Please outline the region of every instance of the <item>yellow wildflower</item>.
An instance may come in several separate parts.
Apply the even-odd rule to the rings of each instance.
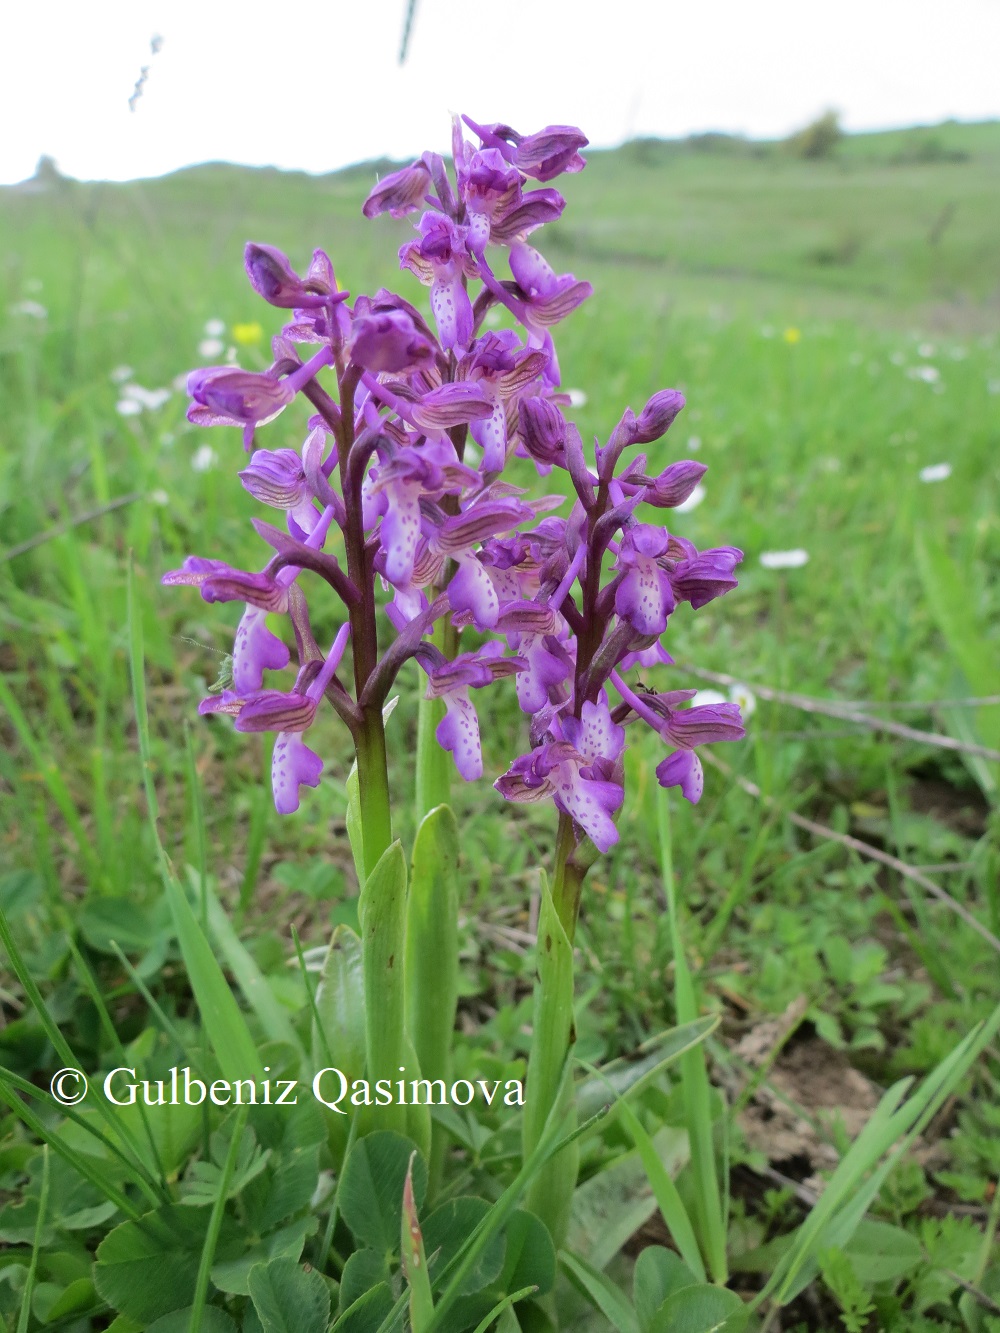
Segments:
[[[263,327],[255,321],[247,323],[235,323],[232,328],[232,335],[235,342],[242,346],[250,346],[258,344],[263,339]]]

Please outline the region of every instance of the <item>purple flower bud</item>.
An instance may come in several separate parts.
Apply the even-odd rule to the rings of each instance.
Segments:
[[[666,389],[658,392],[650,398],[636,422],[636,431],[633,443],[646,444],[656,440],[664,435],[685,405],[684,396],[678,390]]]
[[[681,460],[669,466],[653,480],[652,484],[646,487],[642,496],[644,502],[660,508],[673,508],[683,503],[691,494],[708,469],[705,465],[693,460]]]
[[[540,396],[522,397],[518,405],[520,436],[527,451],[536,461],[544,464],[565,466],[566,422],[557,406],[549,400]]]

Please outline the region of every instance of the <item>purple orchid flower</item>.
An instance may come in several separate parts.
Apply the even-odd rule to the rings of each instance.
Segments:
[[[540,181],[548,181],[563,173],[569,174],[581,171],[586,164],[578,151],[590,142],[578,128],[567,126],[549,126],[534,135],[523,136],[505,124],[479,126],[467,116],[462,116],[465,122],[480,138],[482,142],[495,148],[524,175]]]
[[[534,802],[551,797],[557,806],[575,821],[601,852],[606,852],[618,840],[618,832],[612,817],[622,804],[624,797],[623,783],[611,776],[624,748],[625,730],[612,721],[606,697],[602,693],[598,701],[584,703],[579,717],[557,714],[552,723],[552,739],[515,760],[508,772],[493,784],[505,799],[516,802]]]
[[[624,574],[615,592],[615,612],[641,635],[659,635],[665,630],[668,617],[676,606],[670,578],[659,562],[667,551],[669,538],[665,530],[644,524],[636,524],[624,533],[617,554],[617,569]]]
[[[546,367],[549,357],[545,351],[524,349],[514,331],[507,330],[500,332],[490,332],[477,339],[458,369],[463,379],[475,383],[492,404],[492,413],[471,423],[471,433],[484,452],[483,467],[485,474],[499,473],[504,465],[508,441],[507,419],[511,406]]]
[[[476,275],[475,261],[467,249],[465,231],[443,213],[430,211],[423,214],[417,228],[421,239],[408,242],[401,247],[399,257],[401,266],[410,269],[430,290],[431,307],[437,324],[441,344],[447,350],[468,345],[473,333],[473,315],[472,304],[462,278]]]
[[[470,688],[481,688],[500,678],[520,672],[524,664],[520,657],[501,657],[502,645],[493,642],[477,653],[464,653],[451,661],[430,644],[423,644],[416,654],[428,677],[426,699],[443,699],[447,711],[436,729],[436,737],[441,747],[453,754],[458,771],[467,782],[477,779],[482,775],[483,765],[478,717],[469,696]]]

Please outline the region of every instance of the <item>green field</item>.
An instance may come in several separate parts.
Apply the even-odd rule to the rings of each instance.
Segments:
[[[559,182],[570,204],[540,244],[555,267],[592,281],[595,295],[556,332],[564,385],[586,395],[572,413],[587,442],[663,385],[683,389],[688,403],[654,461],[694,456],[709,465],[703,503],[672,523],[699,546],[733,543],[746,551],[739,589],[693,620],[678,611],[667,640],[678,667],[650,674],[660,688],[711,684],[685,668],[728,674],[759,692],[745,742],[718,748],[727,771],[707,770],[704,801],[674,812],[674,854],[684,936],[703,1010],[723,1018],[709,1045],[713,1081],[733,1102],[749,1076],[739,1043],[778,1019],[760,1087],[777,1087],[770,1117],[813,1127],[773,1141],[745,1118],[731,1124],[733,1261],[798,1221],[804,1198],[859,1126],[847,1091],[928,1072],[997,1004],[1000,854],[1000,622],[1000,123],[850,136],[822,161],[736,140],[642,141],[590,156],[586,172]],[[265,559],[248,519],[260,510],[234,478],[244,459],[238,431],[190,427],[178,376],[221,357],[198,354],[207,321],[221,321],[245,368],[265,369],[281,315],[257,301],[241,270],[247,238],[280,246],[300,271],[321,245],[352,294],[389,284],[426,309],[425,291],[394,262],[409,225],[360,216],[375,165],[319,177],[210,164],[147,182],[0,188],[0,897],[31,972],[84,1069],[116,1059],[87,979],[92,973],[126,1049],[149,1033],[150,1008],[110,941],[117,941],[168,1018],[194,1021],[148,834],[128,661],[126,578],[131,558],[143,612],[149,709],[162,834],[177,869],[212,884],[289,1012],[305,1001],[289,927],[308,950],[356,912],[356,887],[345,825],[346,741],[332,720],[322,723],[327,774],[296,817],[278,818],[270,804],[268,746],[194,710],[231,646],[236,607],[207,607],[192,590],[161,588],[159,578],[191,552],[258,569]],[[920,1260],[876,1293],[878,1329],[1000,1328],[996,1193],[1000,1164],[999,1060],[994,1044],[884,1186],[872,1213],[918,1238]],[[526,933],[537,866],[552,857],[551,809],[506,806],[489,784],[527,744],[512,690],[496,690],[481,710],[487,776],[454,797],[463,833],[461,1067],[523,1070],[534,961]],[[655,828],[655,747],[633,748],[620,843],[587,878],[578,942],[578,1054],[594,1062],[629,1051],[676,1018]],[[5,1256],[32,1252],[26,1135],[8,1114],[0,1135],[0,1320],[17,1327],[21,1287],[3,1281]],[[10,970],[0,972],[0,1065],[42,1085],[62,1062]],[[399,831],[408,842],[418,676],[411,663],[389,731]],[[836,1284],[817,1282],[775,1328],[838,1328]],[[781,699],[794,693],[958,741],[959,748],[903,736]],[[144,389],[171,388],[162,404],[123,416],[113,371],[124,365]],[[918,871],[919,880],[787,818],[789,813],[865,843]],[[305,414],[298,405],[258,435],[267,448],[298,444]],[[766,569],[762,553],[806,550],[801,568]],[[793,1066],[839,1070],[832,1098]],[[317,602],[313,628],[323,643],[339,614]],[[96,1218],[64,1245],[75,1253],[106,1229]],[[43,1283],[61,1283],[70,1263],[43,1271]],[[924,482],[921,470],[946,463],[948,476]]]

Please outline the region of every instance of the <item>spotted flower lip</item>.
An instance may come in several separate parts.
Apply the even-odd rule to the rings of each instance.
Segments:
[[[459,773],[468,782],[482,776],[483,765],[478,717],[469,696],[469,689],[485,687],[496,680],[519,672],[526,665],[521,657],[500,657],[501,644],[495,643],[477,653],[465,653],[450,661],[429,643],[418,649],[417,656],[428,675],[426,697],[444,700],[446,712],[436,730],[436,738],[444,750],[452,753]]]
[[[659,563],[668,546],[668,534],[662,529],[643,524],[636,524],[624,533],[618,550],[617,567],[623,575],[615,594],[615,609],[618,616],[629,623],[639,634],[662,634],[675,605],[674,591],[669,576]]]

